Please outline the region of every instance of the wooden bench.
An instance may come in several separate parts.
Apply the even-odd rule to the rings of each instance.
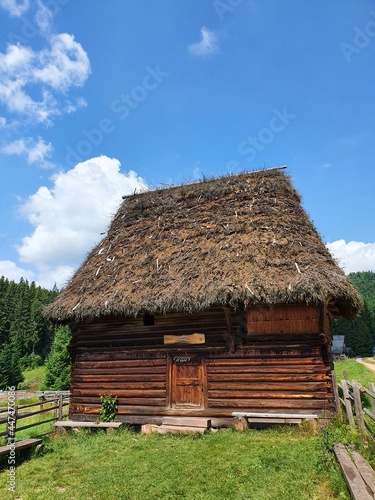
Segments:
[[[370,500],[375,498],[375,472],[367,461],[357,452],[341,444],[335,444],[333,447],[335,455],[339,463],[352,497],[355,500]]]
[[[72,429],[77,430],[80,428],[103,429],[108,433],[122,426],[124,422],[103,422],[81,421],[74,421],[68,420],[66,421],[57,421],[53,424],[55,429],[63,429],[65,430],[69,428]]]
[[[289,413],[257,412],[233,412],[232,415],[234,421],[234,425],[237,430],[244,430],[250,423],[273,424],[298,424],[305,420],[314,420],[319,418],[318,414]]]
[[[30,439],[26,439],[14,442],[12,445],[5,445],[0,447],[0,456],[5,455],[11,453],[9,452],[13,449],[13,445],[15,450],[20,451],[31,447],[35,447],[41,445],[42,443],[42,439],[36,438],[28,438]]]

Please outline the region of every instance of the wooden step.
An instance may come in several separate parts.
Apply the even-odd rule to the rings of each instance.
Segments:
[[[172,417],[168,416],[162,418],[162,425],[167,425],[187,427],[200,427],[206,429],[210,427],[210,419],[203,417]]]
[[[192,427],[188,427],[179,425],[162,425],[158,427],[157,431],[159,434],[174,433],[188,434],[200,432],[198,433],[204,433],[207,429],[207,427],[200,427],[196,426]]]

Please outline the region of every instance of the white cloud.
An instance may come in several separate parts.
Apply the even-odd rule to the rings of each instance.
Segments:
[[[200,42],[189,45],[188,48],[189,53],[196,56],[200,56],[204,57],[206,56],[215,54],[219,52],[218,40],[216,34],[212,31],[208,30],[205,26],[200,29],[202,38]]]
[[[41,31],[46,32],[50,31],[51,24],[53,17],[53,12],[47,7],[44,4],[41,0],[37,0],[37,11],[35,15],[35,20],[37,24]]]
[[[22,45],[8,44],[5,54],[0,52],[0,101],[9,111],[29,120],[30,122],[43,123],[50,125],[55,117],[66,112],[71,112],[85,103],[79,97],[73,105],[66,95],[71,87],[82,87],[90,73],[90,64],[88,56],[81,44],[74,40],[74,36],[66,33],[47,36],[49,47],[36,51]],[[45,30],[50,21],[45,13],[40,23],[45,23]]]
[[[38,282],[42,281],[46,286],[52,286],[56,282],[59,287],[63,285],[76,267],[81,263],[86,253],[102,238],[101,233],[105,232],[111,219],[122,200],[122,196],[137,191],[147,190],[147,185],[135,172],[130,171],[126,174],[120,173],[120,161],[102,156],[78,164],[71,170],[54,175],[52,189],[42,185],[20,208],[20,212],[35,228],[32,234],[24,238],[18,250],[21,261],[36,267],[39,277]]]
[[[345,240],[338,240],[331,243],[327,243],[327,247],[346,273],[364,271],[375,271],[375,243],[368,243],[352,241],[347,243]]]
[[[1,7],[8,12],[11,16],[15,17],[19,17],[23,15],[29,8],[29,0],[0,0],[0,7]]]
[[[14,262],[7,260],[2,260],[0,263],[0,276],[4,276],[9,280],[13,280],[17,282],[22,278],[27,279],[30,281],[34,281],[34,274],[32,271],[23,269],[17,266]]]
[[[28,164],[36,164],[44,168],[52,168],[53,165],[48,159],[51,155],[53,149],[51,143],[46,144],[42,138],[38,138],[38,142],[36,142],[31,138],[23,138],[12,142],[2,148],[1,151],[2,152],[9,155],[23,155],[26,157]]]

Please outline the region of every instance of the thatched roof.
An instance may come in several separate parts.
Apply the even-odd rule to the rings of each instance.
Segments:
[[[334,261],[300,203],[300,197],[291,184],[290,177],[280,170],[273,169],[236,175],[137,194],[125,198],[105,237],[92,251],[54,303],[47,309],[47,316],[56,321],[77,321],[111,314],[133,316],[144,313],[192,312],[202,310],[216,304],[237,306],[241,304],[320,303],[333,302],[340,315],[352,317],[361,305],[360,296]]]

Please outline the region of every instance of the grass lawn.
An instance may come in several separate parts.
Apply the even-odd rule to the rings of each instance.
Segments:
[[[53,439],[47,441],[43,454],[19,463],[16,470],[16,494],[12,497],[24,500],[57,498],[73,500],[98,499],[114,500],[129,499],[195,499],[313,500],[350,499],[346,487],[337,466],[324,445],[324,440],[321,435],[313,435],[303,428],[286,427],[260,431],[252,430],[241,433],[230,430],[192,436],[170,435],[158,435],[144,436],[128,430],[121,430],[113,434],[82,432]],[[0,492],[7,492],[6,468],[0,475]]]
[[[351,381],[355,380],[363,385],[368,389],[369,382],[375,382],[375,372],[373,372],[363,365],[357,362],[355,359],[351,358],[351,359],[340,360],[335,363],[335,370],[338,382],[343,378],[342,375],[343,370],[346,370],[347,374],[347,380]],[[364,362],[370,362],[366,358],[364,358]]]
[[[44,377],[44,373],[45,369],[43,365],[32,370],[28,370],[23,372],[24,380],[21,384],[20,388],[24,390],[35,391],[39,390],[42,383]]]

